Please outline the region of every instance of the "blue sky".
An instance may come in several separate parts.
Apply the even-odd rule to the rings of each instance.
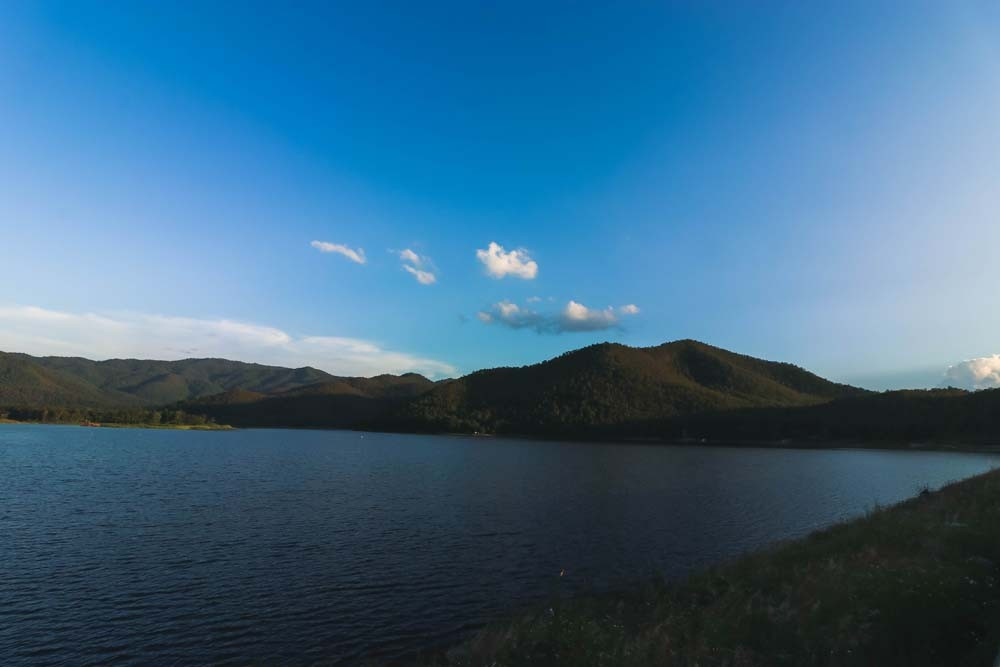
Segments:
[[[644,346],[688,336],[755,356],[795,362],[828,377],[876,388],[937,385],[950,365],[1000,352],[1000,261],[1000,10],[992,3],[855,2],[821,3],[521,3],[275,4],[2,3],[0,22],[0,349],[91,356],[223,356],[261,362],[317,366],[342,375],[415,370],[440,377],[492,366],[532,363],[603,339]],[[364,264],[334,250],[333,244],[364,253]]]

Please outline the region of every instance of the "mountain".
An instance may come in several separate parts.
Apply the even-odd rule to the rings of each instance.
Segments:
[[[371,378],[341,378],[269,394],[263,394],[235,388],[221,394],[181,402],[176,406],[189,413],[205,415],[218,423],[247,427],[344,428],[356,428],[370,426],[392,414],[406,402],[432,389],[436,383],[420,375],[410,373],[399,376],[382,375]]]
[[[867,392],[830,382],[791,364],[764,361],[686,339],[646,349],[607,343],[583,348],[542,363],[524,367],[483,370],[458,379],[433,383],[419,376],[383,376],[364,381],[344,379],[261,396],[241,392],[188,401],[180,405],[187,412],[203,414],[221,423],[248,426],[340,427],[432,432],[476,432],[588,437],[607,435],[659,435],[670,419],[745,408],[807,406]]]
[[[336,377],[312,368],[291,369],[215,359],[192,359],[172,362],[131,360],[90,361],[86,359],[0,354],[0,406],[21,405],[75,407],[166,407],[236,426],[365,428],[402,431],[530,434],[560,437],[661,436],[684,418],[756,408],[788,408],[819,405],[833,400],[867,395],[864,390],[831,382],[793,365],[761,360],[690,340],[683,340],[640,349],[606,342],[570,352],[548,361],[524,367],[482,370],[457,379],[433,382],[417,374],[383,375],[370,378]]]
[[[188,359],[177,361],[118,359],[96,361],[75,357],[34,357],[22,354],[0,352],[0,406],[119,407],[160,406],[237,389],[264,394],[273,394],[326,383],[344,383],[349,386],[388,386],[394,384],[384,377],[369,378],[339,378],[311,367],[293,369],[217,359]],[[415,380],[404,376],[398,385],[411,386]]]
[[[864,390],[831,382],[791,364],[766,361],[735,353],[692,340],[681,340],[654,347],[636,348],[606,342],[567,353],[549,361],[525,367],[484,370],[438,386],[402,406],[378,425],[405,430],[425,430],[556,435],[657,434],[666,421],[688,415],[714,413],[742,408],[806,406],[868,393]]]
[[[168,417],[178,423],[214,422],[239,426],[350,428],[422,432],[480,432],[580,438],[599,437],[640,437],[727,442],[874,442],[898,446],[926,442],[992,444],[1000,440],[1000,389],[969,392],[959,389],[913,390],[876,393],[828,381],[794,365],[761,360],[690,340],[682,340],[642,349],[607,343],[579,349],[541,363],[523,367],[482,370],[457,379],[435,382],[416,374],[339,378],[312,368],[291,369],[215,359],[191,359],[173,362],[130,360],[91,361],[83,359],[0,353],[0,407],[16,419],[70,421],[126,421],[135,423]]]
[[[67,405],[87,407],[136,406],[141,402],[135,397],[110,389],[106,390],[70,372],[44,366],[28,355],[0,353],[0,406],[62,406]]]
[[[811,441],[826,442],[877,442],[889,445],[915,445],[931,443],[1000,444],[1000,388],[970,392],[958,388],[924,390],[902,390],[852,396],[825,403],[801,407],[774,407],[738,410],[709,415],[692,415],[672,421],[663,431],[663,436],[669,438],[684,437],[714,441],[747,442],[758,441],[767,442],[790,441],[806,444]]]

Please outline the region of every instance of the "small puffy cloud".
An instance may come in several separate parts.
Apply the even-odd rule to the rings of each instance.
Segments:
[[[403,264],[401,265],[403,269],[415,277],[418,282],[423,285],[430,285],[436,282],[435,268],[430,258],[426,256],[419,255],[411,249],[407,248],[397,253]]]
[[[621,317],[638,313],[638,308],[628,309],[624,306],[618,309],[610,307],[603,309],[591,309],[571,299],[563,309],[556,312],[540,312],[528,307],[523,307],[506,300],[494,304],[488,311],[480,311],[477,315],[481,322],[488,324],[498,324],[515,329],[530,328],[539,333],[555,334],[566,332],[595,331],[621,327]]]
[[[622,314],[630,315],[634,315],[640,313],[640,309],[634,304],[628,304],[621,307],[620,310]]]
[[[397,254],[399,254],[399,258],[405,262],[408,262],[415,266],[419,266],[422,264],[422,260],[419,255],[410,249],[404,249]]]
[[[526,299],[527,304],[528,303],[537,303],[542,301],[542,298],[538,296],[531,296]]]
[[[80,356],[93,359],[130,358],[173,360],[194,357],[217,357],[289,367],[313,366],[336,375],[367,376],[388,373],[416,372],[432,377],[454,376],[456,369],[447,363],[387,349],[376,343],[362,339],[328,336],[295,336],[275,327],[226,319],[206,319],[135,313],[108,315],[54,311],[32,306],[0,306],[0,350],[38,355]]]
[[[527,308],[523,308],[512,302],[506,300],[493,304],[489,311],[481,311],[476,315],[483,323],[498,323],[513,329],[527,328],[534,328],[540,332],[547,331],[553,322],[548,316]]]
[[[340,254],[354,262],[360,264],[364,264],[367,262],[363,248],[353,249],[345,245],[315,240],[309,244],[323,253],[335,253]]]
[[[602,310],[586,308],[583,304],[570,300],[562,312],[563,331],[591,331],[611,328],[618,325],[619,319],[613,308],[609,307]]]
[[[1000,387],[1000,355],[995,354],[991,356],[971,359],[952,366],[947,369],[942,386],[952,386],[972,390],[979,390]]]
[[[503,318],[515,318],[527,311],[521,311],[520,307],[513,303],[508,301],[503,301],[496,304],[495,307]]]
[[[436,277],[433,273],[415,268],[412,266],[404,264],[402,268],[413,275],[420,284],[429,285],[436,282]]]
[[[511,275],[524,279],[534,279],[538,271],[538,263],[532,260],[526,251],[522,249],[516,249],[509,251],[505,251],[504,247],[494,242],[490,242],[487,249],[477,249],[476,254],[477,259],[485,265],[487,274],[498,279]]]

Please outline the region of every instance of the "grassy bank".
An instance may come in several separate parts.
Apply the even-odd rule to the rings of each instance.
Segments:
[[[597,666],[666,665],[992,665],[1000,645],[1000,471],[994,471],[917,497],[901,504],[703,572],[677,584],[652,582],[626,593],[550,603],[515,620],[491,627],[429,664],[464,666],[545,665]]]

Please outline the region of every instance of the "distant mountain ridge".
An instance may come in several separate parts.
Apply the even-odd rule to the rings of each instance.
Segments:
[[[382,375],[370,378],[337,377],[313,368],[292,369],[216,359],[192,359],[177,361],[114,360],[97,362],[84,359],[0,353],[0,417],[44,421],[99,421],[135,423],[162,418],[185,424],[212,422],[247,427],[348,428],[393,431],[529,435],[559,438],[643,438],[682,442],[789,443],[817,446],[832,442],[908,447],[929,443],[1000,446],[1000,389],[974,392],[956,389],[894,391],[879,393],[831,382],[792,364],[761,360],[690,340],[681,340],[641,349],[605,342],[569,352],[547,361],[522,367],[481,370],[456,379],[434,382],[418,374]]]
[[[111,360],[97,362],[79,358],[45,357],[0,353],[0,407],[14,405],[139,408],[167,406],[223,423],[241,426],[352,428],[426,432],[470,432],[544,435],[553,437],[650,436],[663,433],[667,422],[681,418],[758,408],[795,408],[869,394],[865,390],[829,381],[791,364],[761,360],[691,340],[681,340],[641,349],[607,342],[571,351],[547,361],[522,367],[481,370],[460,378],[435,382],[417,374],[383,375],[370,378],[337,377],[310,367],[292,369],[216,359],[190,359],[178,361]]]
[[[0,353],[0,405],[33,407],[38,406],[68,406],[105,407],[114,405],[133,406],[140,404],[136,398],[123,393],[104,389],[81,377],[37,363],[37,359],[24,354]]]
[[[294,391],[307,387],[342,387],[344,392],[380,396],[399,391],[398,386],[430,381],[420,376],[403,375],[398,383],[390,376],[378,376],[374,378],[341,378],[311,367],[293,369],[212,358],[171,361],[120,359],[97,361],[76,357],[35,357],[25,354],[0,352],[0,405],[17,406],[100,407],[156,407],[237,390],[263,395]]]
[[[384,375],[371,378],[341,378],[328,382],[322,382],[271,394],[262,394],[239,389],[232,389],[222,394],[181,402],[176,406],[190,413],[202,414],[219,423],[248,427],[341,428],[363,428],[375,426],[408,401],[429,391],[435,386],[434,382],[418,374],[405,374],[400,376]]]
[[[688,339],[648,348],[634,348],[607,342],[568,352],[552,360],[523,367],[482,370],[463,377],[434,383],[419,376],[393,376],[389,387],[380,396],[349,382],[325,383],[257,396],[241,392],[187,401],[180,406],[188,412],[204,414],[221,423],[249,426],[333,427],[428,432],[466,432],[580,436],[611,434],[644,434],[656,431],[664,421],[675,417],[755,407],[807,406],[868,392],[831,382],[790,364],[759,360]]]

